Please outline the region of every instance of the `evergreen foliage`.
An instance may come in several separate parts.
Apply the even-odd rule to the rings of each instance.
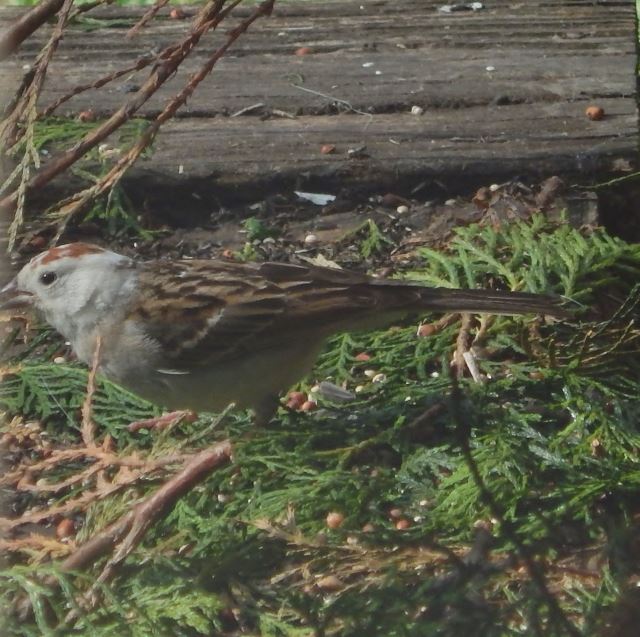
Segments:
[[[562,294],[574,301],[580,321],[545,324],[534,318],[485,318],[471,330],[479,367],[487,382],[453,381],[448,369],[461,323],[443,323],[428,337],[417,337],[414,324],[366,334],[339,335],[331,341],[308,382],[327,379],[358,389],[357,401],[342,406],[324,402],[314,413],[281,412],[267,428],[255,429],[246,413],[232,411],[212,426],[210,415],[162,433],[126,430],[130,421],[158,414],[157,409],[105,380],[101,381],[94,402],[94,418],[101,436],[109,434],[122,453],[138,450],[158,458],[172,449],[195,450],[229,436],[235,444],[234,461],[187,494],[148,534],[105,591],[104,601],[69,627],[63,618],[99,571],[69,576],[39,562],[43,555],[16,553],[0,573],[5,635],[261,635],[265,637],[464,635],[472,636],[600,634],[637,571],[634,561],[634,523],[640,479],[638,396],[640,388],[638,318],[640,250],[597,229],[580,231],[537,218],[497,228],[476,225],[459,230],[444,252],[421,249],[409,277],[432,285],[471,287],[488,286]],[[87,372],[75,366],[50,364],[31,352],[0,385],[0,406],[10,414],[41,422],[46,436],[60,444],[76,443]],[[79,542],[118,518],[131,502],[161,484],[161,475],[92,504],[85,516]],[[14,600],[25,593],[33,602],[34,616],[23,622],[9,611]],[[14,505],[18,513],[38,504],[38,494],[20,492]],[[342,512],[345,520],[338,529],[328,529],[324,518],[332,511]],[[613,319],[587,321],[592,306]],[[51,574],[59,585],[47,588],[38,578]],[[372,383],[369,370],[384,375],[384,382]],[[77,469],[61,466],[59,479]],[[70,496],[73,488],[54,495],[61,500]],[[406,521],[406,530],[397,530],[398,518]]]

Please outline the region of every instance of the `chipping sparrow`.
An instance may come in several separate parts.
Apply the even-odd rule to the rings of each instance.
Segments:
[[[379,328],[411,312],[478,312],[508,314],[530,313],[563,316],[559,297],[502,291],[431,288],[408,282],[379,279],[337,269],[278,263],[250,264],[208,260],[160,260],[141,263],[91,244],[75,243],[49,249],[27,263],[12,282],[0,291],[0,308],[32,306],[69,341],[79,359],[89,365],[92,360],[98,335],[101,339],[100,372],[143,397],[167,407],[219,411],[231,402],[255,409],[257,418],[265,421],[273,412],[279,394],[309,372],[327,337],[338,331]]]

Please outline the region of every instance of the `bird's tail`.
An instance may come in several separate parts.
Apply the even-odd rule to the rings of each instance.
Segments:
[[[486,289],[467,289],[432,288],[404,284],[402,290],[401,296],[405,296],[405,307],[437,312],[458,312],[481,313],[507,315],[536,314],[548,315],[558,318],[566,318],[573,314],[563,306],[564,301],[563,297],[530,293],[492,290]],[[395,293],[400,292],[400,288],[396,288]]]

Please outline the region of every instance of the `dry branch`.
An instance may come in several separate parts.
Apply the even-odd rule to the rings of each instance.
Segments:
[[[190,53],[205,33],[217,27],[242,0],[234,0],[225,8],[225,0],[210,0],[201,10],[194,20],[189,35],[177,44],[165,48],[143,86],[106,121],[91,131],[72,147],[53,158],[31,178],[24,171],[20,186],[0,201],[0,210],[18,210],[14,226],[20,223],[19,212],[28,193],[41,188],[68,168],[132,117],[165,82],[174,75],[181,63]],[[270,14],[275,0],[266,0],[245,20],[230,32],[227,42],[219,48],[197,74],[169,104],[135,146],[116,165],[107,175],[91,188],[62,203],[60,210],[62,218],[66,220],[88,202],[115,184],[127,169],[153,140],[160,126],[175,114],[230,46],[258,17]],[[10,116],[14,128],[24,111],[18,104]],[[139,60],[140,69],[147,64]]]
[[[209,476],[211,472],[231,460],[232,452],[231,442],[227,440],[197,454],[186,464],[184,468],[148,498],[107,529],[88,542],[62,563],[62,570],[78,569],[93,562],[110,549],[117,547],[112,558],[108,560],[100,574],[85,596],[85,600],[92,606],[97,601],[99,588],[113,577],[118,567],[141,541],[149,528],[169,511],[181,497]],[[77,615],[75,609],[66,617],[66,622],[73,621]]]
[[[26,118],[28,123],[36,117],[36,103],[45,79],[48,67],[62,37],[74,0],[64,0],[56,26],[49,40],[43,48],[33,66],[33,75],[31,81],[15,103],[13,110],[6,118],[0,127],[0,139],[8,148],[16,142],[16,129],[19,122]]]
[[[100,6],[108,6],[114,3],[117,0],[96,0],[92,2],[85,3],[77,7],[71,16],[72,19],[84,13],[86,13]]]
[[[227,440],[197,454],[188,461],[184,468],[147,499],[79,547],[77,551],[62,563],[61,568],[66,571],[79,570],[94,562],[129,534],[116,555],[109,562],[110,568],[126,557],[140,540],[149,526],[163,515],[186,493],[203,480],[213,471],[230,460],[232,452],[231,443]]]
[[[40,3],[33,7],[14,22],[0,36],[0,60],[4,59],[14,52],[22,42],[60,10],[65,0],[43,0]]]
[[[65,572],[78,571],[91,565],[114,549],[116,553],[105,565],[100,575],[85,596],[85,605],[93,605],[97,601],[100,587],[114,575],[117,568],[141,541],[149,528],[170,511],[179,499],[204,480],[215,470],[230,461],[232,456],[232,447],[229,439],[187,458],[182,469],[145,500],[136,505],[121,517],[80,546],[60,564],[60,569]],[[15,609],[20,616],[27,617],[31,611],[31,602],[27,597],[17,601]],[[77,610],[69,613],[65,619],[65,623],[72,623],[77,617]],[[48,586],[55,586],[57,582],[56,578],[48,577],[42,582]],[[13,548],[21,548],[25,542],[19,541]],[[5,542],[5,548],[11,548],[12,540]],[[32,538],[36,544],[40,538]]]
[[[100,361],[102,342],[101,336],[97,335],[95,349],[91,368],[88,377],[86,394],[81,411],[82,416],[81,431],[83,442],[87,448],[95,447],[95,427],[92,418],[92,403],[96,385],[95,380]]]
[[[228,34],[227,41],[219,47],[192,77],[185,87],[173,98],[165,108],[142,134],[134,146],[121,158],[109,172],[91,187],[66,201],[64,206],[60,210],[63,221],[55,238],[58,239],[70,218],[96,197],[113,187],[144,151],[153,141],[161,126],[168,120],[172,118],[181,106],[185,104],[196,88],[211,72],[214,66],[241,34],[245,32],[254,21],[260,17],[271,13],[275,0],[265,0],[244,20]],[[217,25],[241,0],[234,0],[228,8],[215,19]]]
[[[12,248],[18,229],[22,222],[23,212],[31,166],[39,167],[39,157],[33,142],[34,125],[37,115],[37,101],[46,77],[48,66],[62,38],[74,0],[64,0],[58,16],[58,21],[49,40],[40,53],[34,65],[33,75],[30,84],[23,84],[24,91],[14,102],[13,109],[0,127],[0,145],[12,146],[15,141],[18,125],[21,120],[25,123],[24,127],[26,140],[23,156],[18,166],[3,186],[10,184],[14,176],[21,175],[20,182],[6,208],[0,202],[0,212],[7,210],[14,212],[14,218],[9,229],[8,250]]]
[[[150,7],[140,19],[128,32],[126,38],[134,38],[138,33],[148,22],[152,20],[161,8],[168,4],[169,0],[156,0],[153,6]]]
[[[456,342],[456,348],[453,356],[452,367],[455,371],[457,379],[463,378],[466,366],[464,354],[469,351],[472,339],[470,333],[472,328],[474,319],[473,315],[464,312],[461,316],[462,320],[461,325]]]
[[[48,106],[39,114],[39,118],[43,118],[50,115],[64,103],[83,92],[94,89],[98,89],[111,82],[125,75],[139,71],[154,62],[157,58],[154,56],[144,56],[139,59],[132,65],[106,75],[92,82],[74,87],[73,89],[53,102]]]

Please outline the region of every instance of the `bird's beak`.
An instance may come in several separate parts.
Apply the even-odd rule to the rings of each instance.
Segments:
[[[33,301],[33,295],[30,293],[19,289],[15,278],[0,290],[0,310],[6,310],[23,308],[31,306]]]

